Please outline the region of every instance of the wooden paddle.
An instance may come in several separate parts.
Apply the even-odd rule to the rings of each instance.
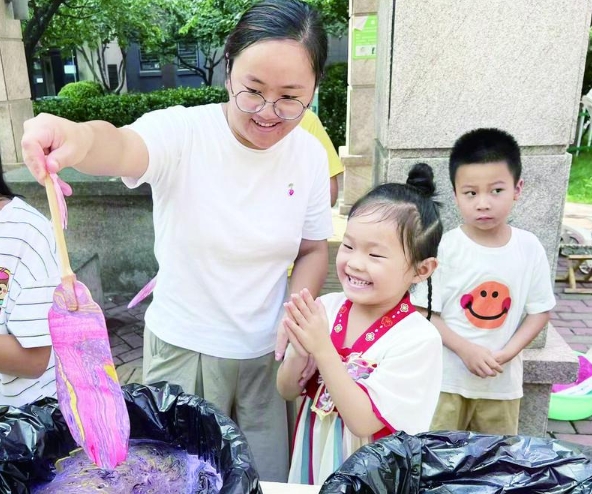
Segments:
[[[100,307],[93,300],[88,288],[77,280],[71,269],[65,241],[58,197],[52,179],[48,174],[45,184],[60,262],[62,283],[56,287],[48,318],[56,365],[56,385],[59,405],[74,439],[85,451],[91,460],[100,467],[111,470],[124,461],[127,455],[130,430],[129,417],[112,358],[105,319]]]

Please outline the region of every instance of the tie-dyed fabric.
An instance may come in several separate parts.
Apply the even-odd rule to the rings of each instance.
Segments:
[[[86,286],[76,280],[74,287],[79,309],[73,312],[67,311],[66,292],[62,284],[56,288],[52,305],[48,318],[56,364],[56,379],[58,402],[74,439],[80,445],[95,464],[104,469],[112,469],[125,460],[127,454],[130,429],[129,417],[112,358],[104,316],[100,308],[92,299]]]

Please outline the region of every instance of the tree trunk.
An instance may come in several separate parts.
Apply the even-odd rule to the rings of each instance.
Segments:
[[[214,51],[206,55],[205,60],[204,67],[207,71],[207,78],[204,78],[205,85],[212,86],[213,82],[214,70],[220,63],[224,59],[223,55],[216,59],[218,51],[214,49]]]
[[[34,79],[34,54],[28,53],[25,46],[25,53],[26,63],[28,74],[28,78],[30,87],[31,99],[36,99],[37,97]]]
[[[122,60],[118,68],[118,78],[119,82],[118,86],[115,91],[115,94],[119,95],[125,84],[126,78],[127,53],[127,51],[120,47],[120,49],[122,56]]]
[[[103,42],[100,47],[96,49],[97,57],[97,61],[99,69],[99,73],[101,78],[101,82],[104,88],[108,92],[112,92],[109,83],[108,78],[106,75],[105,57],[105,53],[107,48],[107,43]]]
[[[85,47],[82,47],[78,49],[78,53],[80,53],[85,61],[87,65],[90,69],[93,75],[93,79],[98,82],[100,82],[100,77],[97,72],[93,61],[86,52],[84,48]]]
[[[201,68],[192,64],[187,63],[187,61],[183,58],[180,57],[178,58],[180,66],[187,69],[192,71],[193,72],[202,79],[205,83],[207,79],[207,72]]]
[[[27,62],[28,74],[32,97],[35,93],[33,75],[33,61],[38,43],[49,25],[53,17],[59,8],[66,0],[51,0],[48,4],[41,7],[33,8],[33,12],[31,17],[28,21],[23,33],[23,41]]]

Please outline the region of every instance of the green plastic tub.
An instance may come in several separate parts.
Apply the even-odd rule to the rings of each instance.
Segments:
[[[592,393],[578,396],[572,395],[567,395],[551,393],[548,417],[550,419],[568,421],[584,420],[592,416]],[[576,352],[577,357],[586,355]]]
[[[556,394],[551,394],[548,416],[549,419],[568,421],[574,421],[587,419],[588,417],[592,416],[592,395],[573,396]]]

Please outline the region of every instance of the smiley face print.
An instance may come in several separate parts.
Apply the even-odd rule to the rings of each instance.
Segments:
[[[496,281],[487,281],[479,285],[469,292],[463,295],[460,302],[468,321],[476,328],[488,330],[501,327],[505,321],[511,305],[511,298],[509,288],[505,285]]]

